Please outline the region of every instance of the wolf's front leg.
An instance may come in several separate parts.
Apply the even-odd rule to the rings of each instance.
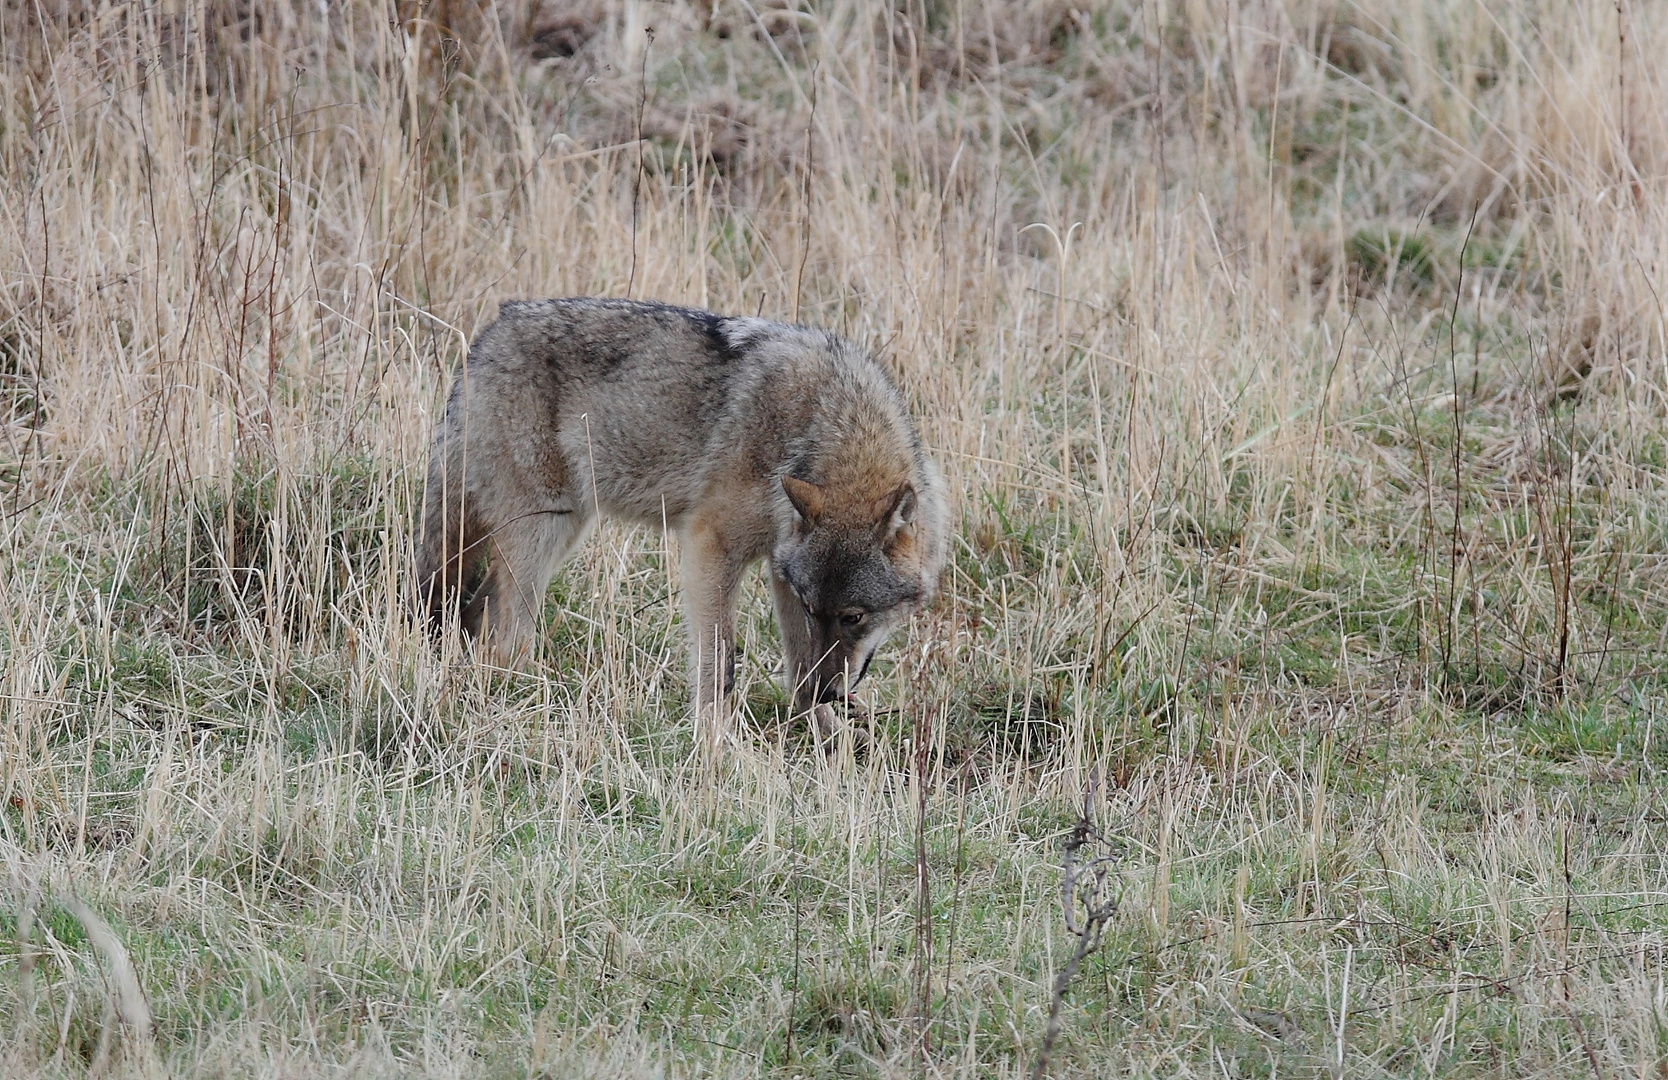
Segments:
[[[842,727],[838,714],[830,704],[818,702],[818,688],[814,681],[814,671],[821,657],[816,655],[808,611],[785,579],[773,564],[770,574],[775,610],[784,653],[782,679],[784,688],[792,700],[795,713],[809,713],[817,729],[817,735],[825,753],[833,753]]]
[[[744,564],[738,546],[722,530],[696,521],[685,531],[682,576],[691,634],[691,671],[692,689],[700,724],[707,728],[709,742],[714,746],[727,723],[727,697],[734,683],[735,597]]]
[[[812,655],[811,631],[808,612],[777,567],[771,565],[770,575],[775,611],[784,654],[782,677],[783,687],[790,697],[796,712],[809,712],[817,703],[817,689],[812,680],[817,658]]]

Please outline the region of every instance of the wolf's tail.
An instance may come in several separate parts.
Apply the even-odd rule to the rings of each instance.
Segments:
[[[488,571],[488,542],[492,531],[485,524],[463,467],[443,436],[437,440],[431,454],[416,561],[418,609],[426,612],[432,628],[437,631],[456,622],[484,581]]]

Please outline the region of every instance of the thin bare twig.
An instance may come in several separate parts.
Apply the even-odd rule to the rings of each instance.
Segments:
[[[1067,931],[1077,939],[1072,953],[1055,979],[1046,1029],[1031,1076],[1033,1080],[1040,1080],[1046,1073],[1048,1062],[1061,1030],[1064,998],[1083,961],[1101,946],[1105,929],[1118,910],[1120,900],[1108,887],[1108,874],[1116,860],[1111,844],[1092,824],[1092,809],[1099,778],[1098,771],[1092,774],[1085,788],[1083,812],[1065,841],[1062,865],[1062,912]],[[1079,862],[1079,854],[1085,847],[1090,849],[1087,857]]]
[[[645,39],[640,72],[640,97],[636,131],[637,163],[633,185],[631,229],[632,245],[630,270],[625,295],[626,299],[630,299],[633,293],[637,269],[640,202],[640,193],[644,170],[644,144],[643,129],[647,96],[646,69],[655,34],[652,26],[644,29]]]

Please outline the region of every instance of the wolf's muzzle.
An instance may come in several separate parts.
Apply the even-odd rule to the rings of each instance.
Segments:
[[[872,653],[863,660],[862,666],[853,677],[847,668],[827,677],[815,676],[816,699],[819,704],[832,704],[845,700],[866,675],[872,658]]]

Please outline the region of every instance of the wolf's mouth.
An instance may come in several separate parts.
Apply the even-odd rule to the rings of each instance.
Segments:
[[[836,677],[819,687],[817,698],[818,704],[832,704],[840,702],[853,702],[853,692],[866,676],[872,655],[864,660],[862,666],[855,675],[842,678]]]

